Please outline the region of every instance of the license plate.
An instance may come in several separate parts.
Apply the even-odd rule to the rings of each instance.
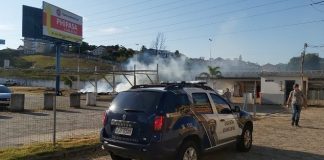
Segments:
[[[127,127],[116,127],[115,132],[115,134],[123,135],[130,136],[132,135],[133,128]]]

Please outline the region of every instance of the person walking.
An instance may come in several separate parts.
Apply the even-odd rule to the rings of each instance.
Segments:
[[[287,104],[288,108],[291,104],[292,108],[292,120],[291,125],[294,126],[294,125],[300,127],[299,124],[300,115],[302,107],[303,106],[305,106],[306,109],[307,101],[307,100],[305,96],[301,90],[299,88],[299,84],[294,84],[293,89],[294,87],[294,90],[290,92],[287,102]]]
[[[226,91],[223,95],[224,98],[230,103],[232,103],[231,99],[232,95],[229,89],[230,88],[226,88]]]

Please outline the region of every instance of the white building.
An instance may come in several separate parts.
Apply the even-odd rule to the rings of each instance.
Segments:
[[[301,76],[297,74],[292,74],[290,75],[286,73],[287,74],[269,75],[262,75],[261,78],[261,104],[280,104],[284,105],[286,101],[288,98],[289,94],[293,89],[293,85],[296,83],[300,84],[300,87],[303,86],[303,90],[306,91],[308,90],[308,77],[304,77],[304,83],[302,86],[301,81]]]
[[[216,90],[220,92],[228,88],[229,88],[232,93],[234,97],[242,97],[244,93],[251,93],[255,94],[257,98],[260,98],[260,104],[270,104],[283,105],[285,104],[290,92],[293,90],[293,86],[296,82],[300,85],[300,89],[302,89],[307,97],[308,101],[308,105],[316,105],[314,106],[324,105],[324,71],[305,71],[303,79],[303,83],[301,83],[301,76],[299,72],[259,72],[258,74],[251,72],[242,72],[239,74],[228,74],[224,73],[221,77],[216,78],[200,77],[196,77],[196,80],[207,80],[209,86]]]
[[[38,41],[40,40],[29,39],[31,38],[25,38],[24,41],[24,54],[28,54],[43,53],[47,53],[51,52],[53,47],[54,47],[54,45],[49,43]]]
[[[103,54],[107,51],[106,48],[106,47],[101,45],[101,46],[98,47],[92,51],[92,54],[96,56],[99,56]]]

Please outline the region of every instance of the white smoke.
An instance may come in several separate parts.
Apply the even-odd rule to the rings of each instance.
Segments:
[[[206,72],[207,68],[205,63],[199,64],[194,64],[188,65],[188,59],[184,56],[177,57],[173,54],[167,54],[158,56],[148,53],[141,53],[129,59],[127,63],[123,67],[128,70],[134,70],[134,66],[136,66],[136,70],[156,70],[158,65],[159,77],[159,81],[190,81],[194,80],[197,75],[202,72]],[[120,76],[115,77],[119,77],[117,81],[116,91],[119,92],[127,90],[132,87],[129,83],[124,77]],[[104,79],[98,81],[98,93],[105,92],[112,92],[112,88]],[[142,74],[136,74],[136,84],[148,84],[152,83],[146,75]],[[80,92],[94,92],[94,87],[91,83],[87,83],[85,87]],[[153,82],[156,83],[157,77],[154,75],[149,75]],[[133,80],[134,80],[133,76],[126,76],[132,82],[130,83],[134,84]],[[106,77],[107,79],[112,77]]]

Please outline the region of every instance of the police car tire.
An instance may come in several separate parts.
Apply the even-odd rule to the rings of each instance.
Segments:
[[[110,151],[110,156],[112,160],[132,160],[130,159],[121,157],[116,155],[111,152]]]
[[[253,138],[252,133],[252,128],[248,126],[245,126],[243,130],[241,135],[238,137],[237,142],[237,146],[236,146],[238,151],[243,152],[247,152],[251,149],[252,145],[252,138],[253,140],[252,136]],[[247,130],[249,131],[250,135],[250,139],[251,141],[249,146],[247,147],[245,144],[245,137],[244,139]]]
[[[196,152],[197,156],[197,160],[200,160],[200,151],[197,145],[194,141],[186,141],[188,142],[184,142],[179,149],[178,152],[176,159],[177,160],[183,160],[184,155],[187,150],[187,149],[192,148],[194,148]]]

